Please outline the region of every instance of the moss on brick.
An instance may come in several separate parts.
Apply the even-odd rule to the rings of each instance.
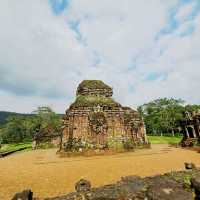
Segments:
[[[108,106],[113,108],[114,107],[120,107],[121,105],[113,100],[113,99],[109,97],[92,96],[88,96],[78,95],[74,103],[70,106],[70,108],[79,107],[88,107],[99,106],[97,105],[102,106]]]
[[[84,88],[93,89],[112,89],[112,88],[105,84],[103,81],[99,80],[85,80],[81,82],[78,87],[80,89]]]

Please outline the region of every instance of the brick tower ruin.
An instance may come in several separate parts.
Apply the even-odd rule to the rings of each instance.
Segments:
[[[79,85],[76,92],[76,100],[70,106],[66,111],[66,113],[63,119],[63,128],[62,143],[61,148],[65,149],[70,143],[72,146],[72,141],[79,141],[79,143],[91,145],[96,146],[103,146],[107,145],[108,141],[112,140],[117,141],[125,141],[129,140],[135,144],[142,145],[147,143],[144,123],[140,116],[138,112],[128,107],[123,107],[112,98],[113,92],[112,88],[99,80],[83,80]]]
[[[196,144],[200,144],[200,111],[195,112],[195,110],[193,113],[185,112],[185,117],[184,119],[180,121],[180,125],[182,129],[183,137],[182,142],[181,140],[181,144],[183,147],[190,146],[194,146]]]

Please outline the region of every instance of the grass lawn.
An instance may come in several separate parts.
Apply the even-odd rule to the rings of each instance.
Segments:
[[[171,136],[148,136],[148,138],[151,144],[176,144],[180,142],[182,138],[181,136],[169,137]]]
[[[25,148],[30,149],[32,148],[32,143],[31,142],[27,142],[25,143],[11,144],[3,144],[0,150],[0,153],[5,152],[7,152],[17,150],[23,148],[27,147]]]

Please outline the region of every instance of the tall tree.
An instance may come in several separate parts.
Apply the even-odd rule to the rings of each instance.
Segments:
[[[45,135],[49,135],[56,134],[60,133],[61,125],[61,121],[60,116],[53,112],[51,108],[47,107],[38,107],[38,109],[37,110],[33,112],[36,116],[35,119],[35,123],[36,129],[39,129],[37,134],[40,134],[36,136],[43,138],[42,137]]]
[[[175,134],[174,133],[177,128],[177,122],[183,117],[184,105],[184,101],[180,99],[172,99],[174,98],[169,99],[165,98],[161,98],[150,102],[139,107],[138,110],[142,115],[144,119],[148,133],[152,133],[158,135],[158,134],[162,135],[163,133],[167,133],[171,132],[173,136]]]

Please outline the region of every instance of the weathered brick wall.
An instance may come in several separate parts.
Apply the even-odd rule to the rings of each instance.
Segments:
[[[92,141],[101,144],[106,143],[108,138],[121,138],[125,137],[135,141],[135,142],[140,143],[146,142],[146,136],[144,124],[140,117],[138,112],[128,107],[123,107],[115,101],[110,99],[113,93],[112,88],[99,81],[93,83],[98,87],[96,88],[92,85],[92,81],[83,82],[79,86],[77,90],[77,95],[87,96],[90,97],[99,96],[103,98],[99,106],[98,102],[93,102],[95,98],[87,98],[87,103],[78,101],[78,103],[72,104],[66,112],[66,116],[64,119],[65,128],[63,132],[63,143],[66,143],[70,138],[74,138],[79,139],[86,141]],[[89,86],[87,88],[87,84],[85,84],[89,82]],[[92,99],[91,105],[90,103],[90,99]],[[102,88],[103,85],[106,88]],[[82,101],[85,101],[84,97]],[[99,98],[96,100],[99,101]]]
[[[84,89],[80,91],[77,91],[77,95],[81,95],[86,96],[90,95],[93,96],[91,95],[99,96],[112,97],[113,93],[112,89],[95,89],[97,90],[89,89]]]
[[[107,124],[107,129],[98,134],[92,131],[89,119],[90,113],[94,111],[90,111],[85,112],[84,110],[77,110],[75,111],[68,111],[69,116],[66,123],[68,126],[64,129],[63,136],[63,142],[65,142],[69,139],[70,133],[73,138],[75,138],[85,140],[97,141],[99,143],[105,143],[108,137],[118,138],[123,137],[133,138],[138,142],[145,141],[145,128],[143,122],[139,117],[131,119],[131,123],[129,124],[125,124],[124,115],[124,111],[104,111]],[[132,123],[135,123],[137,127],[136,131],[132,128]]]

